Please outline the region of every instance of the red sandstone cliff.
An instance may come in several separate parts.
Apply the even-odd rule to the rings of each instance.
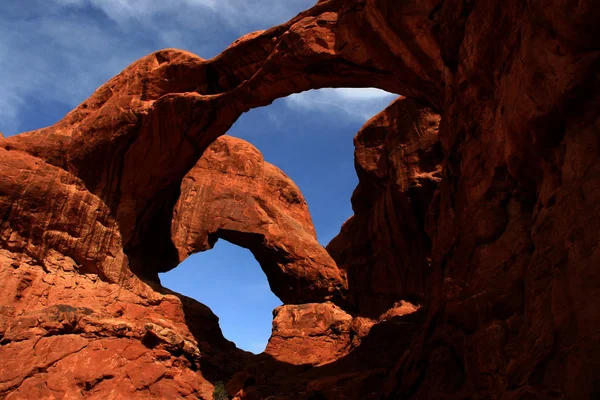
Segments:
[[[342,270],[347,271],[352,301],[362,314],[377,316],[401,299],[411,299],[416,302],[423,302],[429,297],[430,253],[430,242],[425,230],[425,212],[441,179],[442,148],[438,138],[440,116],[428,108],[408,99],[400,98],[368,122],[355,137],[355,164],[359,179],[359,184],[353,194],[352,203],[355,214],[343,226],[339,235],[326,247]]]
[[[492,2],[357,0],[323,0],[286,24],[242,37],[214,59],[206,60],[179,50],[163,50],[137,61],[106,84],[54,126],[0,140],[0,358],[0,393],[6,398],[62,398],[66,395],[111,398],[211,398],[212,382],[230,379],[228,389],[239,398],[342,399],[593,398],[600,393],[600,313],[596,304],[600,283],[600,142],[599,129],[600,9],[591,1]],[[367,124],[356,137],[356,163],[360,182],[353,198],[355,214],[328,247],[331,257],[315,242],[311,224],[295,186],[274,168],[252,177],[247,171],[232,180],[247,203],[231,204],[231,193],[208,176],[228,176],[224,141],[209,147],[244,112],[289,94],[313,88],[374,86],[405,96]],[[205,250],[218,236],[247,247],[259,258],[273,290],[286,304],[275,317],[273,334],[266,353],[255,357],[240,351],[222,338],[215,315],[200,304],[165,292],[156,281],[157,272],[174,268],[190,251]],[[252,148],[242,143],[232,156],[263,162]],[[185,202],[194,191],[205,197],[206,209]],[[222,220],[239,209],[249,210],[249,219]],[[260,179],[261,190],[253,190],[247,179]],[[265,208],[262,202],[278,193],[277,201]],[[213,170],[203,158],[216,157]],[[291,246],[282,260],[274,256]],[[184,214],[195,216],[188,226]]]

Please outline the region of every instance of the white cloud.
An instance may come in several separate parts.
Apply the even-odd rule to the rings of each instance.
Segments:
[[[3,90],[0,99],[0,130],[10,135],[32,126],[31,108],[27,106],[32,98],[40,102],[57,102],[74,108],[97,88],[132,62],[153,51],[167,47],[183,48],[206,58],[218,53],[241,34],[282,22],[314,4],[316,0],[292,0],[285,2],[278,0],[176,0],[169,2],[159,0],[32,0],[27,8],[21,7],[21,0],[3,0],[7,4],[6,11],[0,14],[0,86]],[[321,89],[287,97],[283,102],[290,109],[302,112],[339,112],[348,117],[365,121],[387,105],[394,96],[376,89]],[[271,122],[278,126],[279,117],[273,112],[268,115]],[[98,11],[105,15],[104,19],[98,16]]]
[[[16,20],[0,19],[0,85],[2,92],[0,99],[0,130],[4,130],[9,134],[21,129],[25,119],[33,116],[22,115],[25,107],[33,100],[39,103],[50,101],[74,107],[87,97],[99,86],[145,52],[144,46],[112,46],[118,39],[114,32],[106,31],[96,24],[67,18],[59,18],[53,15],[47,15],[32,19]]]
[[[281,23],[290,18],[296,13],[313,5],[315,0],[294,0],[288,1],[266,0],[173,0],[169,1],[159,0],[52,0],[60,6],[75,7],[91,6],[100,10],[117,23],[124,24],[131,18],[147,22],[148,18],[158,15],[170,15],[173,20],[188,21],[190,16],[194,17],[197,12],[218,14],[233,27],[253,25],[259,22],[263,24],[271,24]],[[268,27],[264,26],[260,29]]]
[[[386,98],[394,97],[395,95],[377,88],[342,88],[338,89],[325,89],[322,91],[326,93],[329,90],[333,90],[337,96],[343,99],[352,100],[370,100]]]
[[[340,88],[338,89],[328,88],[317,90],[312,90],[289,96],[285,99],[285,104],[290,108],[297,111],[330,113],[332,110],[344,113],[348,117],[357,120],[366,121],[386,107],[397,95],[389,93],[379,89],[371,88]]]
[[[112,20],[118,23],[123,23],[132,18],[143,20],[159,14],[183,11],[187,8],[197,6],[207,8],[214,11],[217,2],[213,0],[175,0],[171,1],[157,0],[53,0],[60,6],[81,8],[87,6],[91,6],[101,11]]]
[[[32,125],[36,119],[33,111],[28,106],[32,98],[41,103],[57,102],[74,108],[97,88],[132,62],[153,51],[168,47],[184,48],[206,58],[217,54],[239,36],[254,30],[266,28],[285,21],[314,4],[316,0],[171,0],[28,0],[26,8],[21,0],[2,0],[2,12],[0,16],[0,86],[2,90],[0,97],[0,130],[7,134],[13,134]]]

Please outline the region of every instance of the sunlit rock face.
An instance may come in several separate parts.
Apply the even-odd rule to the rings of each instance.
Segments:
[[[189,254],[210,249],[218,238],[223,238],[233,243],[250,249],[266,274],[272,291],[286,304],[303,303],[336,299],[341,301],[346,293],[346,283],[335,263],[326,250],[318,242],[306,202],[296,185],[278,168],[264,161],[262,154],[250,144],[240,139],[223,135],[210,145],[194,168],[183,179],[180,196],[174,208],[171,232],[172,242],[178,250],[179,260],[183,261]]]
[[[599,287],[600,179],[598,9],[594,2],[467,2],[367,0],[324,0],[285,24],[241,38],[214,59],[206,60],[180,50],[162,50],[132,64],[54,126],[0,140],[0,358],[0,394],[7,398],[62,398],[66,393],[105,398],[210,398],[214,382],[224,380],[231,395],[240,398],[336,399],[595,398],[600,392],[600,315],[594,303]],[[227,175],[246,156],[254,166],[264,161],[252,150],[216,142],[243,112],[290,94],[316,87],[376,87],[405,96],[365,125],[356,138],[356,163],[360,181],[353,202],[355,214],[329,246],[331,257],[315,245],[311,224],[293,197],[272,203],[273,209],[246,203],[241,209],[231,203],[232,192],[203,177],[194,188],[192,174]],[[249,247],[260,261],[274,291],[287,303],[277,313],[269,351],[254,357],[238,350],[221,336],[216,317],[205,306],[166,292],[157,284],[156,273],[173,268],[190,252],[206,249],[219,236]],[[256,177],[264,185],[250,188],[244,175],[235,178],[236,188],[254,200],[294,186],[272,167]],[[193,190],[203,195],[213,216],[204,217],[191,200]],[[283,230],[300,223],[289,237],[255,222],[268,220]],[[218,168],[207,173],[202,154],[215,158]],[[224,212],[249,218],[218,222]],[[229,165],[221,152],[241,150]],[[285,240],[312,242],[300,251]]]

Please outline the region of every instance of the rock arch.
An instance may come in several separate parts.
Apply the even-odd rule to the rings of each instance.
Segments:
[[[207,61],[181,50],[163,50],[137,61],[97,90],[93,95],[54,126],[7,139],[6,148],[24,151],[76,177],[111,210],[111,214],[118,226],[126,257],[104,267],[104,274],[114,280],[123,279],[120,271],[137,270],[145,264],[144,249],[157,247],[155,233],[168,227],[169,211],[177,199],[180,182],[212,141],[227,131],[243,111],[271,103],[274,99],[305,90],[323,87],[378,87],[391,92],[409,94],[440,106],[439,71],[435,70],[435,49],[419,52],[420,63],[428,66],[424,69],[411,69],[408,62],[390,63],[384,54],[369,58],[368,45],[374,40],[379,40],[374,17],[357,19],[343,10],[348,7],[340,1],[325,1],[274,29],[248,35],[238,40],[217,57]],[[402,43],[397,32],[390,31],[384,41]],[[363,33],[357,35],[356,26],[363,28]],[[426,36],[420,36],[419,41],[427,41]],[[365,35],[365,31],[373,32],[373,36]]]
[[[180,196],[175,206],[171,230],[172,241],[178,251],[180,262],[194,252],[208,250],[219,237],[251,251],[267,275],[272,291],[286,304],[317,302],[332,300],[342,301],[346,294],[347,284],[332,258],[317,240],[307,204],[298,188],[281,170],[265,161],[258,150],[243,140],[228,136],[224,136],[215,140],[207,149],[199,161],[183,179]]]
[[[403,350],[381,372],[344,369],[352,359],[339,360],[326,378],[314,377],[325,370],[287,370],[277,363],[268,368],[256,367],[255,387],[239,396],[295,394],[333,398],[342,391],[353,398],[386,395],[395,398],[543,398],[554,395],[577,398],[597,397],[600,316],[594,302],[600,277],[598,248],[600,227],[598,117],[598,7],[592,2],[483,2],[360,0],[325,0],[283,25],[242,37],[220,55],[208,61],[183,51],[165,50],[139,60],[110,81],[55,126],[0,140],[0,253],[4,303],[2,309],[3,359],[32,358],[31,366],[13,363],[0,370],[0,392],[43,398],[59,378],[67,377],[69,391],[114,385],[148,397],[149,389],[168,395],[210,396],[210,386],[198,371],[198,353],[206,354],[214,377],[230,374],[247,360],[219,338],[212,324],[190,323],[182,314],[183,300],[153,290],[134,276],[150,276],[156,266],[145,272],[144,250],[165,242],[168,260],[180,257],[171,240],[170,227],[183,179],[209,145],[247,109],[266,105],[281,96],[318,87],[376,87],[408,97],[443,115],[438,134],[444,151],[440,185],[426,211],[423,228],[431,242],[431,265],[425,325],[408,345],[386,338],[392,349]],[[69,368],[94,355],[103,363],[116,353],[133,363],[120,365],[118,378]],[[71,291],[87,298],[92,308],[71,306],[65,289],[76,287]],[[181,365],[175,379],[162,380],[167,365]],[[185,316],[203,322],[215,317],[190,311]],[[159,316],[146,326],[143,318],[151,308]],[[151,382],[136,371],[152,365]],[[280,382],[273,372],[287,371],[291,380]],[[110,300],[121,290],[126,299]],[[36,354],[27,351],[37,338]]]

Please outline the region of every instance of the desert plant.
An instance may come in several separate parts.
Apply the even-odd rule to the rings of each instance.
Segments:
[[[213,400],[227,400],[230,398],[229,397],[226,391],[224,383],[221,381],[217,381],[214,387],[213,396]]]

